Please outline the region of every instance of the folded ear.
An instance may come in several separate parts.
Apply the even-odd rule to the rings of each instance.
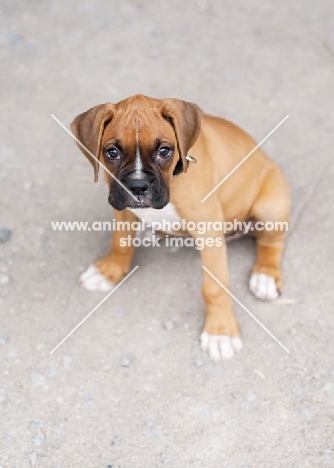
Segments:
[[[108,103],[106,104],[98,105],[77,116],[71,124],[71,129],[75,137],[81,142],[82,146],[78,143],[77,144],[80,149],[94,167],[94,182],[98,180],[99,165],[98,161],[100,157],[102,136],[106,126],[112,119],[115,113],[115,105]]]
[[[186,158],[188,150],[193,146],[199,134],[201,125],[201,120],[203,113],[201,109],[197,105],[184,101],[176,99],[166,99],[162,101],[161,112],[163,117],[170,122],[174,129],[176,137],[179,152],[183,167],[183,172],[186,172],[189,163]]]

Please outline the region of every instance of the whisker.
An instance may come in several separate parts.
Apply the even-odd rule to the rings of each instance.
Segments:
[[[98,197],[99,201],[102,197],[106,197],[104,196],[109,195],[109,191],[104,193]]]

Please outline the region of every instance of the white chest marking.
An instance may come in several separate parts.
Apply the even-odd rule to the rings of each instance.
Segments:
[[[139,140],[139,129],[138,122],[136,122],[136,153],[135,166],[135,170],[136,174],[141,174],[142,172],[142,163],[140,151]]]
[[[180,222],[181,220],[180,216],[177,213],[173,204],[169,203],[163,208],[161,209],[148,208],[140,209],[128,209],[140,219],[145,221],[146,226],[150,226],[153,221],[162,223],[164,219],[167,223]],[[165,231],[168,233],[172,233],[172,231]]]

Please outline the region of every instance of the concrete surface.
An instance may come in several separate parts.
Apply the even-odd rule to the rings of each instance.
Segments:
[[[295,2],[230,1],[90,1],[7,1],[1,1],[1,95],[0,164],[1,210],[0,227],[12,230],[12,238],[0,244],[1,292],[0,467],[153,467],[172,466],[178,468],[329,467],[333,466],[334,383],[333,340],[333,262],[334,197],[333,134],[334,8],[331,0]],[[185,248],[175,255],[164,249],[138,249],[133,263],[141,268],[51,356],[50,351],[105,295],[85,292],[77,283],[79,272],[108,250],[109,233],[91,232],[52,232],[51,220],[109,220],[113,214],[107,203],[107,189],[102,181],[94,186],[92,169],[67,135],[49,116],[52,112],[67,126],[77,114],[98,103],[116,101],[138,92],[157,97],[177,97],[196,102],[207,112],[230,118],[260,140],[288,113],[291,118],[265,143],[266,152],[282,166],[292,188],[294,205],[292,223],[283,265],[285,280],[284,298],[292,303],[264,304],[252,298],[247,289],[247,280],[254,256],[254,244],[246,238],[228,246],[233,293],[292,351],[289,356],[238,306],[234,306],[243,331],[244,350],[229,362],[214,365],[200,352],[199,341],[204,309],[200,293],[201,274],[199,252]]]

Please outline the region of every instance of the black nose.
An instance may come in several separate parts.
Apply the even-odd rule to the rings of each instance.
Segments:
[[[133,179],[129,181],[128,186],[129,189],[134,195],[139,196],[144,195],[148,192],[149,188],[149,184],[146,180],[140,179]]]

